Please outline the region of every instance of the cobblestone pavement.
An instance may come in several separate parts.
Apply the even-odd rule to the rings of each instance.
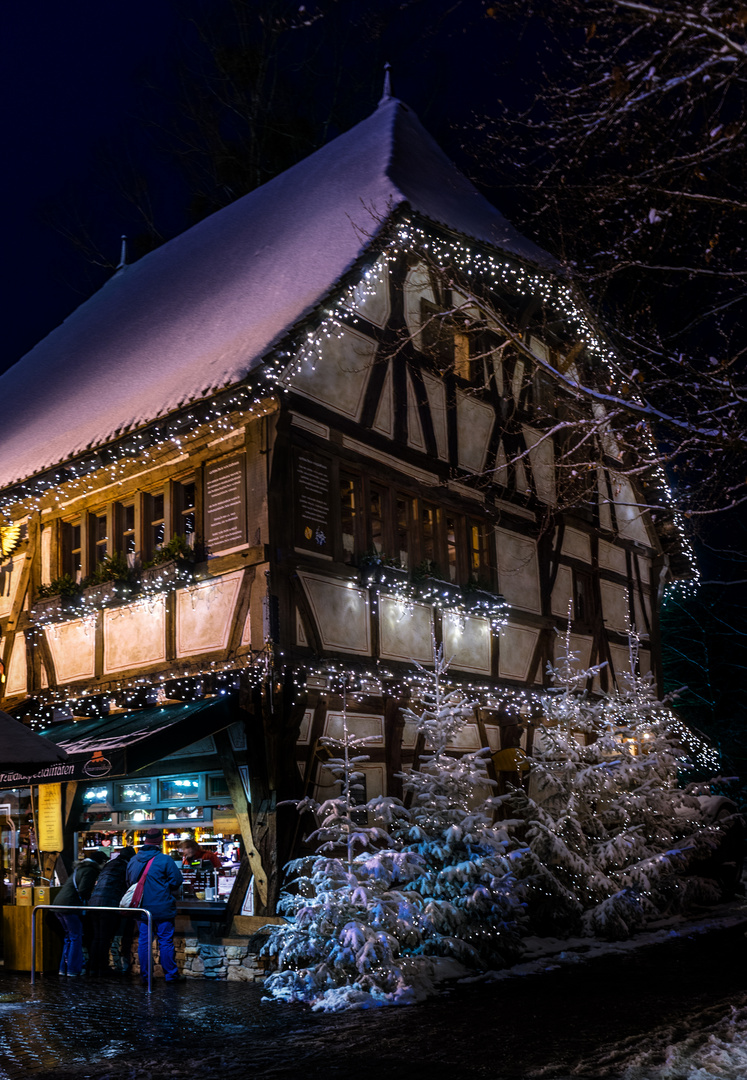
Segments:
[[[261,985],[197,980],[171,985],[158,981],[150,998],[137,980],[62,979],[47,974],[32,990],[28,976],[0,972],[0,1080],[54,1076],[56,1080],[230,1080],[243,1077],[277,1080],[439,1080],[464,1076],[496,1080],[621,1077],[630,1050],[649,1035],[654,1021],[686,1030],[703,1011],[747,1005],[744,987],[747,947],[744,925],[619,955],[485,985],[458,986],[423,1005],[330,1015],[313,1014],[305,1007],[261,1002]]]

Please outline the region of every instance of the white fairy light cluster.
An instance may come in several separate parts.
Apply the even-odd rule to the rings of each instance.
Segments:
[[[452,617],[460,629],[464,630],[464,618],[469,616],[487,619],[493,630],[498,631],[507,623],[510,609],[508,604],[502,596],[471,588],[466,588],[430,576],[417,580],[405,575],[403,571],[380,564],[365,566],[361,572],[361,584],[370,589],[372,600],[372,610],[377,611],[381,597],[393,599],[402,607],[403,617],[413,615],[415,601],[424,603],[440,611],[443,615]]]

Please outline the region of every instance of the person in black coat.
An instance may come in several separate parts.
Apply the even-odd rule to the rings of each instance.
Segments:
[[[110,973],[110,952],[114,936],[120,936],[120,960],[127,960],[133,937],[133,919],[113,912],[103,912],[92,917],[92,936],[89,949],[89,974],[101,976]],[[89,907],[117,907],[127,888],[127,864],[136,855],[134,847],[125,847],[111,858],[98,877],[89,901]]]
[[[95,850],[79,862],[53,902],[54,905],[80,907],[88,903],[102,866],[107,863],[108,857],[106,853],[100,850]],[[62,955],[58,974],[73,977],[82,975],[84,965],[82,912],[54,912],[62,927],[65,935]]]

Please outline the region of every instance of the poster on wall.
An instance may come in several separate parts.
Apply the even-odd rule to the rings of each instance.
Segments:
[[[294,451],[294,490],[295,548],[331,557],[333,557],[331,509],[331,464],[330,460],[309,450],[296,447]]]
[[[209,554],[213,555],[246,546],[247,540],[246,457],[243,454],[206,465],[204,508],[205,540]]]
[[[62,851],[64,844],[62,824],[61,799],[62,784],[57,783],[39,785],[38,806],[38,846],[40,851],[47,852],[57,852]]]

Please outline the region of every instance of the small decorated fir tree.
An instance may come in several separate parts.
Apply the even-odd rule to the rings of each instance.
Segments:
[[[677,787],[677,775],[685,754],[675,733],[677,719],[654,695],[651,677],[637,674],[638,641],[634,631],[630,636],[630,670],[614,693],[593,700],[585,687],[598,668],[583,669],[571,649],[569,628],[557,666],[550,668],[556,688],[543,701],[544,720],[535,737],[530,792],[515,791],[512,808],[524,823],[517,834],[528,846],[519,861],[519,896],[526,903],[530,926],[535,932],[563,934],[580,930],[608,938],[625,938],[651,918],[678,911],[693,899],[716,900],[716,891],[701,879],[684,876],[684,870],[718,844],[719,828],[703,823],[699,799],[688,789]]]
[[[278,969],[267,978],[264,989],[275,999],[308,1002],[315,1009],[329,1011],[353,1007],[361,1008],[412,1001],[417,995],[401,966],[402,953],[418,947],[422,938],[420,898],[402,890],[418,871],[416,855],[398,850],[388,831],[406,812],[397,799],[382,797],[360,804],[356,796],[362,791],[360,765],[368,758],[360,752],[371,740],[354,736],[349,730],[344,696],[342,739],[325,738],[322,742],[338,755],[326,764],[340,786],[339,796],[321,802],[308,798],[297,805],[300,813],[312,811],[321,823],[308,839],[317,844],[316,853],[289,863],[290,884],[281,897],[280,909],[293,917],[290,924],[274,928],[263,951],[276,957]]]
[[[414,722],[427,750],[418,767],[403,775],[403,787],[412,797],[409,820],[401,818],[394,829],[404,851],[418,856],[418,871],[406,888],[417,891],[423,900],[424,952],[454,956],[480,966],[498,966],[519,949],[515,928],[518,906],[512,899],[512,876],[508,857],[509,839],[504,825],[494,822],[496,802],[491,793],[496,784],[487,775],[487,748],[477,752],[455,753],[466,724],[475,721],[475,706],[460,689],[449,689],[446,680],[448,665],[441,647],[434,643],[432,671],[418,665],[420,676],[415,708],[404,709],[405,719]]]

